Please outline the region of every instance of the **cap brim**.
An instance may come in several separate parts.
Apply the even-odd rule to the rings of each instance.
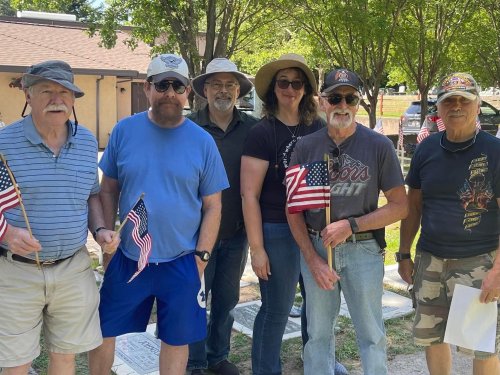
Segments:
[[[317,83],[314,75],[308,66],[296,60],[275,60],[261,67],[255,77],[255,89],[257,94],[262,101],[265,101],[267,92],[269,90],[271,82],[276,73],[281,70],[291,68],[297,68],[302,70],[306,76],[312,88],[314,95],[317,91]]]
[[[189,79],[178,73],[177,72],[169,71],[170,72],[166,72],[154,75],[155,76],[150,77],[152,82],[156,83],[169,78],[173,78],[178,80],[182,82],[185,86],[189,86]]]
[[[23,88],[28,88],[41,81],[50,81],[61,85],[74,92],[75,97],[78,98],[84,96],[84,92],[79,88],[75,85],[69,81],[65,80],[58,80],[30,74],[27,73],[22,76],[22,82]]]
[[[357,87],[351,84],[347,83],[341,83],[330,86],[322,91],[322,94],[326,94],[330,93],[339,87],[348,86],[354,88],[357,92],[361,92],[359,91],[359,87]]]
[[[196,77],[192,80],[192,85],[193,89],[197,95],[202,97],[206,99],[206,96],[204,92],[204,86],[207,79],[212,75],[220,73],[229,73],[234,75],[237,79],[239,83],[240,87],[240,93],[238,98],[241,98],[248,94],[252,89],[253,86],[251,82],[243,73],[237,72],[231,71],[233,72],[221,72],[207,73],[200,75]]]
[[[437,101],[437,105],[438,104],[447,98],[451,97],[452,96],[461,96],[465,98],[470,100],[474,100],[478,98],[478,95],[475,94],[467,91],[457,90],[458,91],[453,91],[447,92],[438,97]]]

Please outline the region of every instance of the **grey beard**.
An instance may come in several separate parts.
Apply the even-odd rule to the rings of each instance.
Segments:
[[[233,100],[229,99],[216,99],[214,102],[214,106],[218,111],[225,112],[231,110],[234,105]]]

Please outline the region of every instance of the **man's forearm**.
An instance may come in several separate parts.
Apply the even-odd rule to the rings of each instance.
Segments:
[[[200,232],[196,248],[199,250],[203,250],[211,252],[215,244],[220,226],[221,214],[221,208],[220,193],[212,195],[209,200],[204,198],[203,215],[200,228]]]

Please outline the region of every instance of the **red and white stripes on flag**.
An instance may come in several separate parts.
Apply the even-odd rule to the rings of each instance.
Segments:
[[[426,125],[427,122],[424,122],[417,136],[417,143],[421,143],[424,139],[428,137],[430,134],[429,130]],[[441,132],[445,130],[444,122],[443,121],[440,117],[437,117],[433,120],[435,121],[437,126],[438,132]],[[477,130],[481,130],[480,120],[476,118],[476,128]]]
[[[399,126],[398,141],[397,146],[399,150],[403,150],[404,146],[403,138],[403,129],[402,122],[400,119]]]
[[[151,251],[152,243],[152,239],[148,231],[148,220],[146,207],[142,198],[141,198],[127,215],[128,219],[132,221],[134,225],[132,232],[132,239],[140,249],[140,257],[138,261],[138,269],[130,279],[128,282],[130,282],[137,276],[138,276],[148,263],[148,261]]]
[[[7,229],[8,224],[3,214],[7,210],[16,206],[20,204],[20,199],[17,193],[13,182],[9,175],[8,166],[0,159],[0,224],[0,240],[2,239]]]
[[[305,210],[329,207],[330,203],[330,188],[327,163],[326,161],[319,161],[305,164],[290,166],[286,172],[287,204],[288,212],[292,214],[298,213]]]

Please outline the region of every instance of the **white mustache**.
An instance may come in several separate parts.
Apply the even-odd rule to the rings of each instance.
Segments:
[[[54,104],[46,107],[43,111],[44,113],[49,112],[56,111],[60,111],[69,112],[68,108],[67,106],[63,104],[59,104],[59,105]]]

